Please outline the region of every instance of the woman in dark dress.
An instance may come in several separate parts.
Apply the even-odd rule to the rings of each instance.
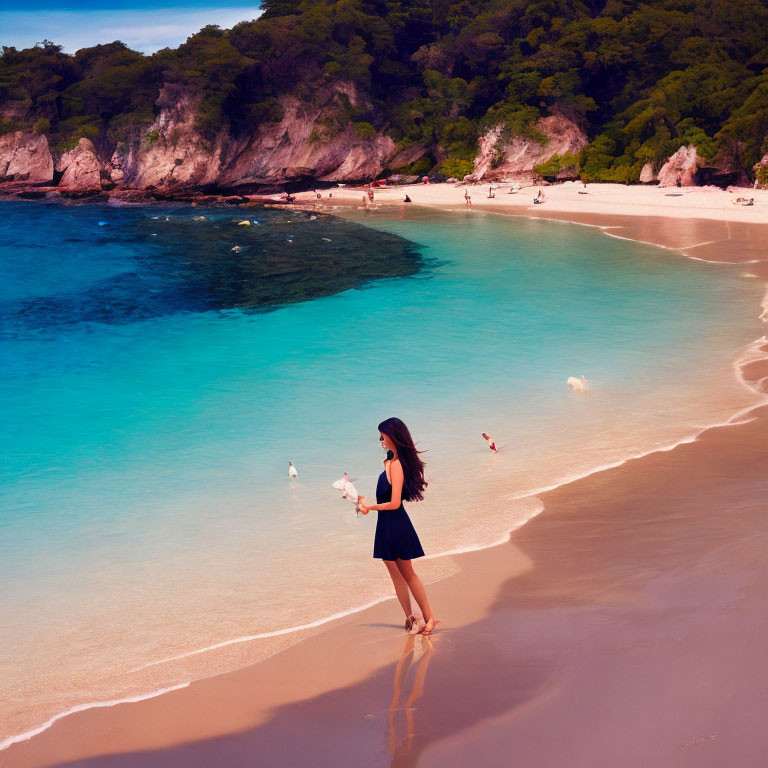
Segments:
[[[401,501],[420,501],[427,484],[424,479],[424,466],[407,427],[400,419],[392,417],[379,424],[380,442],[388,452],[388,457],[384,462],[384,472],[379,476],[376,493],[376,504],[368,505],[362,496],[359,505],[362,512],[377,510],[378,514],[373,557],[383,559],[392,579],[398,599],[405,613],[406,618],[405,627],[408,632],[417,625],[417,620],[411,612],[410,593],[414,597],[421,610],[426,623],[420,633],[428,635],[434,631],[435,622],[423,584],[413,569],[411,560],[424,555],[419,538]]]

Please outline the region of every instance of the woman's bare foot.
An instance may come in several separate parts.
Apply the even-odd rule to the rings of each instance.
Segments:
[[[404,626],[406,632],[410,632],[413,627],[417,625],[417,621],[414,615],[409,615],[406,619]]]
[[[420,634],[424,635],[428,635],[432,634],[435,628],[436,623],[434,617],[432,617],[427,621],[425,627],[421,630]]]

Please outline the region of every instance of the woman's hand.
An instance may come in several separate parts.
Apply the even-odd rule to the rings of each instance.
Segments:
[[[360,512],[364,515],[368,514],[369,510],[370,510],[369,506],[364,503],[365,497],[360,495],[358,498],[357,506]]]

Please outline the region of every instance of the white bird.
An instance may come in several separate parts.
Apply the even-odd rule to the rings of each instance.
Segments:
[[[288,475],[291,478],[297,478],[298,474],[297,470],[294,465],[293,467],[292,461],[289,460],[289,464]]]
[[[352,483],[350,481],[348,474],[345,472],[341,478],[333,483],[333,487],[342,491],[342,498],[348,498],[353,501],[357,501],[359,494]]]
[[[341,478],[333,483],[333,487],[339,490],[343,490],[344,486],[349,482],[349,475],[345,472]]]
[[[571,389],[581,391],[585,391],[585,386],[587,381],[582,373],[580,380],[572,376],[567,379],[567,384]]]

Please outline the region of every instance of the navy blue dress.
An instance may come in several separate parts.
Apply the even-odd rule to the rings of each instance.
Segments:
[[[424,552],[416,532],[402,503],[398,509],[378,511],[377,523],[375,535],[373,557],[388,560],[394,560],[398,559],[409,560],[424,556]],[[392,488],[385,471],[379,476],[376,491],[376,497],[377,505],[391,501]]]

